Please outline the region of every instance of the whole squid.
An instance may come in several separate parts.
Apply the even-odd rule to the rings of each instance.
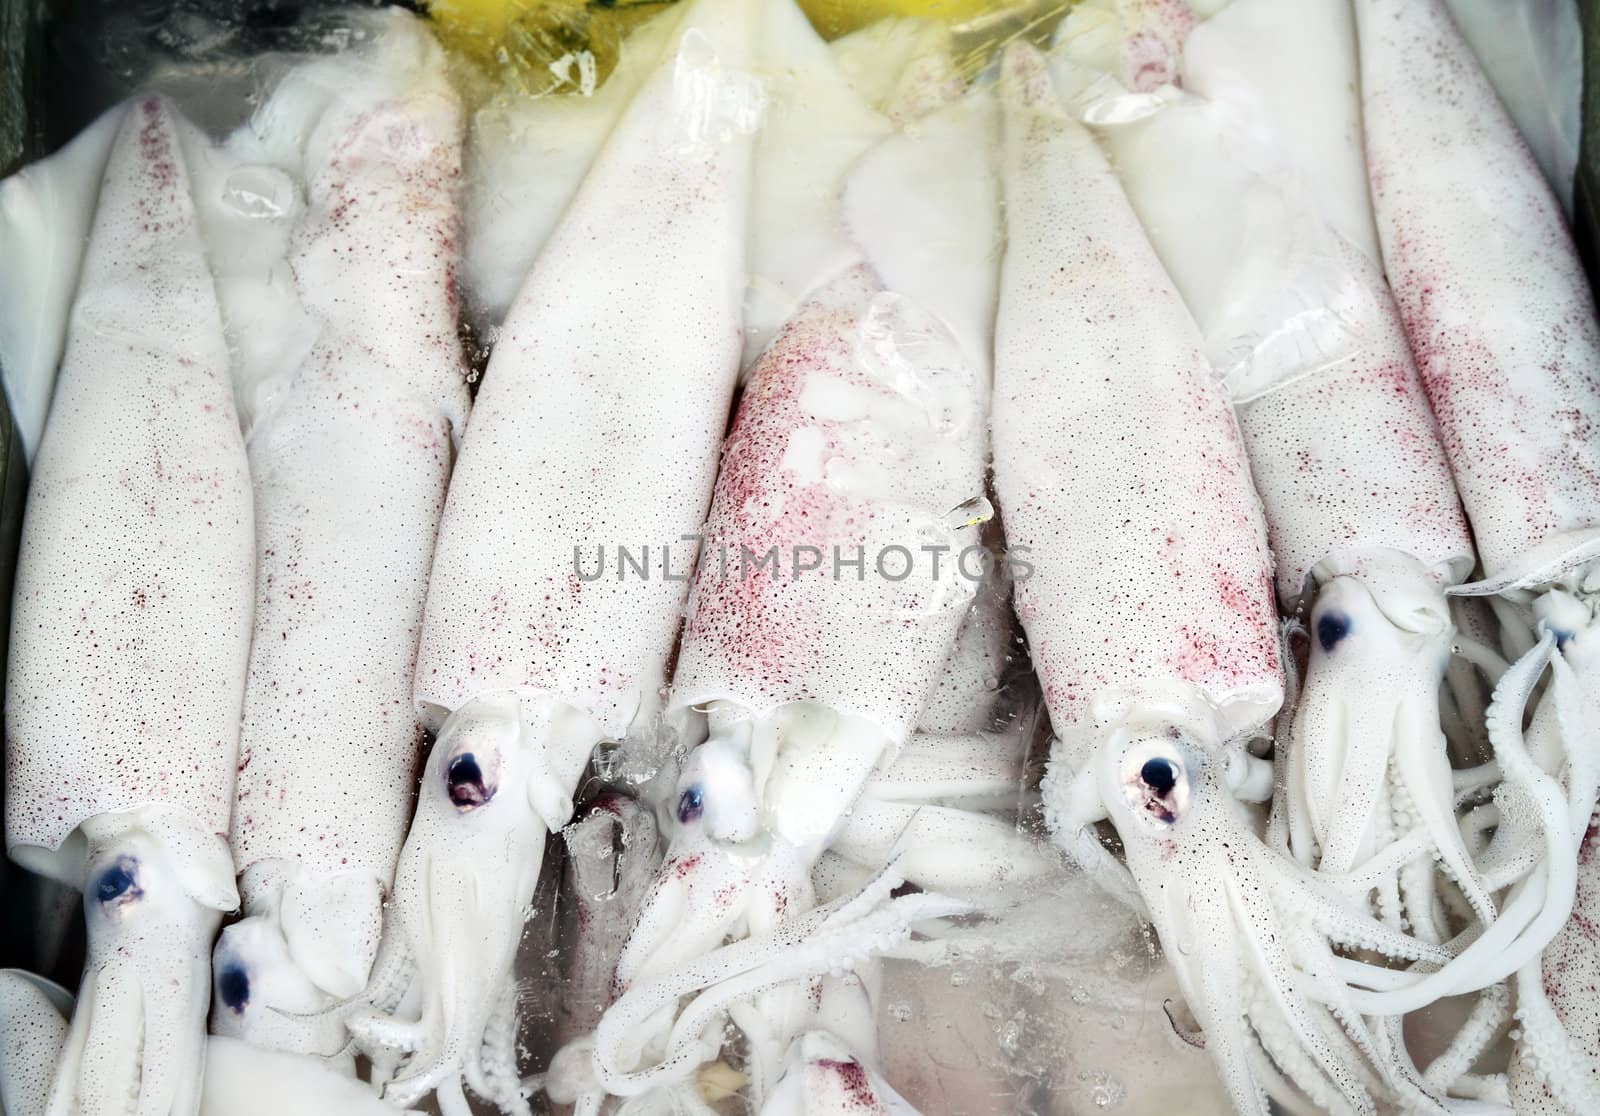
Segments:
[[[1148,914],[1238,1111],[1265,1115],[1270,1095],[1291,1099],[1296,1088],[1315,1105],[1372,1113],[1381,1099],[1395,1099],[1413,1111],[1440,1111],[1439,1100],[1393,1050],[1390,1031],[1370,1025],[1352,1005],[1351,979],[1403,973],[1338,951],[1359,948],[1378,958],[1444,963],[1445,950],[1387,928],[1338,886],[1263,843],[1247,802],[1265,800],[1273,785],[1267,763],[1250,750],[1284,700],[1284,681],[1265,528],[1233,416],[1201,351],[1202,339],[1091,135],[1065,110],[1038,51],[1016,44],[1002,59],[1008,242],[996,329],[994,418],[995,483],[1011,548],[1028,547],[1033,575],[1018,581],[1015,598],[1057,737],[1042,794],[1055,840],[1114,892]],[[1093,826],[1109,819],[1122,843],[1122,861],[1100,844]]]
[[[456,339],[461,108],[444,75],[444,55],[410,14],[392,13],[376,41],[360,51],[309,63],[275,94],[288,99],[325,87],[337,90],[306,132],[302,156],[308,201],[295,224],[288,255],[300,303],[317,328],[316,340],[300,365],[280,368],[248,435],[256,512],[257,600],[231,835],[246,918],[225,929],[215,951],[213,1030],[301,1052],[334,1053],[345,1041],[318,1027],[320,1010],[365,989],[383,927],[383,907],[413,805],[423,732],[411,703],[412,675],[432,552],[458,433],[468,408],[465,371]],[[288,110],[269,104],[268,121]]]
[[[222,915],[238,906],[227,843],[253,602],[253,521],[249,476],[230,385],[228,354],[172,108],[148,96],[130,106],[113,144],[73,308],[62,371],[34,466],[17,571],[6,706],[6,841],[9,854],[24,865],[83,887],[89,953],[77,1007],[56,1072],[49,1112],[192,1114],[199,1102],[211,945]]]
[[[1578,1036],[1564,1029],[1558,1004],[1575,1005],[1556,972],[1591,916],[1572,909],[1600,776],[1594,741],[1600,722],[1596,608],[1600,601],[1600,444],[1593,427],[1600,410],[1600,334],[1592,298],[1557,199],[1440,1],[1357,0],[1357,14],[1370,179],[1385,263],[1477,543],[1484,579],[1461,591],[1490,596],[1509,652],[1522,656],[1502,678],[1487,720],[1501,768],[1529,783],[1520,794],[1497,795],[1499,823],[1483,858],[1517,880],[1504,903],[1530,925],[1530,948],[1504,951],[1492,960],[1497,969],[1517,969],[1518,1014],[1523,1023],[1513,1075],[1524,1108],[1584,1112],[1600,1104],[1599,1065],[1581,1033],[1588,1005],[1565,1008]],[[1428,992],[1437,977],[1391,990],[1388,1003],[1406,1005]],[[1546,669],[1550,677],[1524,733],[1524,709]],[[1559,931],[1563,937],[1543,964],[1536,950]]]
[[[516,1068],[513,960],[549,833],[567,824],[577,784],[596,744],[650,726],[687,588],[693,537],[704,517],[738,363],[741,283],[750,140],[761,109],[760,88],[748,70],[754,32],[751,8],[734,0],[694,0],[658,68],[622,116],[510,308],[474,406],[443,512],[418,651],[414,699],[436,736],[396,875],[392,909],[396,950],[416,967],[408,982],[380,960],[373,984],[411,985],[411,1003],[351,1018],[361,1043],[408,1055],[383,1095],[405,1106],[436,1087],[446,1111],[463,1111],[462,1082],[508,1111],[527,1110]],[[640,568],[622,573],[622,548]]]

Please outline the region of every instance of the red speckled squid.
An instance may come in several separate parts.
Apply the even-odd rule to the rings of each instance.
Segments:
[[[1010,547],[1028,546],[1034,573],[1016,584],[1016,599],[1057,737],[1044,790],[1047,818],[1059,843],[1110,886],[1149,914],[1233,1101],[1241,1112],[1265,1116],[1269,1095],[1291,1098],[1296,1087],[1316,1106],[1369,1113],[1385,1098],[1415,1111],[1440,1111],[1439,1101],[1393,1048],[1390,1030],[1372,1026],[1353,1005],[1353,983],[1407,974],[1344,953],[1443,963],[1445,950],[1387,928],[1339,886],[1265,844],[1246,800],[1263,800],[1272,788],[1266,762],[1250,752],[1283,701],[1284,685],[1265,528],[1232,413],[1201,351],[1202,340],[1091,135],[1062,107],[1041,57],[1031,47],[1014,46],[1002,60],[1008,245],[996,332],[994,430],[995,476]],[[1092,826],[1109,818],[1122,843],[1126,866],[1100,845]]]
[[[1526,867],[1506,901],[1549,940],[1573,909],[1580,857],[1600,781],[1595,742],[1600,724],[1600,455],[1600,336],[1593,301],[1556,197],[1439,0],[1356,0],[1371,186],[1384,259],[1476,540],[1485,580],[1462,591],[1491,595],[1509,650],[1524,654],[1501,681],[1488,723],[1502,767],[1532,784],[1522,793],[1497,797],[1501,818],[1484,859]],[[1575,914],[1545,966],[1526,951],[1503,958],[1518,963],[1519,1014],[1524,1022],[1514,1076],[1524,1105],[1580,1113],[1600,1106],[1592,1041],[1592,992],[1565,989],[1559,967],[1594,911]],[[1547,666],[1551,677],[1523,734],[1523,710]],[[1566,1032],[1558,1021],[1562,1005],[1579,1033]]]
[[[77,1009],[61,1056],[48,1112],[190,1116],[199,1104],[211,944],[222,914],[238,905],[226,843],[251,624],[254,557],[250,482],[230,385],[227,345],[198,227],[175,114],[162,100],[149,96],[129,109],[112,149],[74,305],[63,366],[33,471],[16,579],[6,707],[6,844],[19,863],[83,886],[89,951]]]
[[[685,598],[692,537],[704,518],[738,364],[740,300],[750,144],[761,110],[761,90],[750,72],[754,14],[738,0],[695,0],[660,66],[622,116],[508,313],[463,441],[440,527],[418,653],[414,700],[437,732],[394,885],[395,935],[412,961],[416,1018],[370,1013],[351,1018],[361,1043],[408,1053],[385,1098],[407,1105],[436,1087],[447,1112],[465,1111],[462,1082],[508,1111],[527,1111],[515,1065],[514,957],[549,833],[567,824],[574,792],[595,744],[650,726]],[[640,558],[645,567],[624,577],[619,547]]]
[[[420,727],[411,702],[412,674],[431,557],[453,454],[469,401],[455,328],[461,109],[444,76],[444,55],[410,14],[392,13],[376,41],[363,50],[309,63],[289,76],[259,117],[280,126],[297,97],[327,101],[299,132],[309,205],[294,227],[289,255],[300,303],[317,327],[316,343],[298,367],[282,368],[249,434],[257,529],[257,601],[231,840],[246,918],[226,929],[215,952],[213,1030],[266,1045],[327,1053],[313,1013],[365,988],[382,930],[383,904],[410,818],[420,760]]]

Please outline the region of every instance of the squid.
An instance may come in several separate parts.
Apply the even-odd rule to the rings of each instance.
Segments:
[[[754,30],[750,7],[731,0],[694,0],[659,66],[621,117],[508,313],[463,439],[440,524],[417,654],[413,700],[436,737],[423,771],[416,812],[395,873],[389,948],[381,952],[368,993],[376,1006],[353,1013],[349,1023],[362,1047],[407,1056],[383,1096],[405,1107],[433,1089],[446,1112],[466,1111],[462,1083],[508,1112],[528,1109],[516,1068],[513,960],[549,833],[568,823],[574,792],[596,744],[651,727],[687,588],[693,536],[703,519],[738,366],[740,286],[751,139],[761,112],[761,89],[749,70]],[[641,566],[628,575],[619,548]],[[388,993],[410,987],[409,1005]]]
[[[1266,1116],[1269,1095],[1292,1098],[1296,1088],[1315,1106],[1366,1113],[1389,1100],[1416,1112],[1442,1111],[1440,1099],[1395,1049],[1392,1029],[1371,1025],[1354,1003],[1362,983],[1409,975],[1375,959],[1444,965],[1448,951],[1384,925],[1340,886],[1263,843],[1247,803],[1271,793],[1270,765],[1249,750],[1284,701],[1284,678],[1265,526],[1231,410],[1202,354],[1202,339],[1091,135],[1067,112],[1037,49],[1015,44],[1001,60],[1007,238],[995,341],[994,466],[1009,548],[1029,547],[1032,575],[1016,584],[1016,602],[1057,738],[1042,791],[1047,821],[1058,843],[1091,874],[1151,919],[1234,1105],[1241,1112]],[[1109,819],[1123,847],[1121,860],[1100,844],[1093,826]]]
[[[992,543],[985,541],[990,571],[963,621],[943,667],[927,693],[913,733],[892,761],[874,770],[812,875],[819,895],[831,900],[850,892],[895,857],[907,879],[923,889],[958,898],[988,913],[1015,901],[1020,886],[1056,873],[1058,858],[1039,849],[1037,840],[1019,831],[1014,818],[1024,796],[1030,718],[1020,709],[1013,663],[1020,650],[1014,636],[1008,561],[997,530]]]
[[[303,158],[309,206],[295,226],[289,256],[301,303],[320,331],[300,366],[284,368],[249,433],[256,520],[256,609],[230,838],[246,918],[225,929],[214,953],[213,1031],[304,1053],[337,1053],[346,1039],[319,1026],[322,1010],[365,989],[382,932],[383,908],[414,800],[422,730],[411,703],[412,673],[430,564],[453,454],[468,408],[465,371],[456,337],[455,267],[459,250],[460,106],[445,78],[443,54],[409,14],[394,13],[374,44],[289,77],[280,98],[323,84],[339,90],[307,131]]]
[[[1573,1116],[1595,1110],[1600,1101],[1600,1058],[1596,1054],[1600,1028],[1594,990],[1600,979],[1600,951],[1597,947],[1596,921],[1600,916],[1600,856],[1596,855],[1597,830],[1592,823],[1579,849],[1573,913],[1540,957],[1517,975],[1518,1021],[1521,1033],[1509,1069],[1509,1095],[1517,1116]]]
[[[1478,546],[1484,578],[1460,592],[1490,597],[1509,651],[1522,655],[1501,680],[1486,719],[1502,768],[1529,781],[1519,794],[1497,795],[1498,825],[1484,857],[1515,881],[1505,909],[1521,908],[1539,947],[1561,931],[1578,895],[1579,859],[1600,786],[1594,739],[1600,727],[1600,679],[1595,672],[1600,543],[1600,449],[1592,425],[1600,407],[1600,324],[1558,201],[1442,5],[1361,0],[1356,4],[1371,183],[1384,259]],[[1600,1096],[1594,1085],[1596,1062],[1570,1057],[1586,1040],[1568,1033],[1548,990],[1562,988],[1560,971],[1586,916],[1579,912],[1575,929],[1545,962],[1529,949],[1494,957],[1497,971],[1515,968],[1521,1034],[1514,1077],[1544,1082],[1556,1107],[1585,1112]],[[1524,734],[1522,713],[1547,669],[1550,677]],[[1417,986],[1391,990],[1391,1003],[1416,999]],[[1572,1026],[1585,1027],[1586,1004],[1570,1014]],[[1458,186],[1469,169],[1476,187],[1464,194]]]
[[[692,1031],[668,994],[687,969],[713,975],[712,954],[722,941],[779,936],[816,903],[810,876],[876,767],[894,756],[908,738],[982,574],[974,522],[981,518],[988,317],[993,296],[994,192],[985,150],[989,111],[983,98],[960,101],[873,145],[851,168],[826,230],[807,230],[786,264],[789,291],[804,281],[803,259],[825,273],[753,367],[725,448],[683,635],[667,713],[703,739],[689,754],[678,778],[668,854],[616,968],[615,1002],[598,1029],[592,1060],[597,1087],[624,1097],[686,1087],[720,1043],[680,1058],[676,1041]],[[783,1097],[793,1045],[813,1029],[805,1000],[824,993],[820,970],[801,981],[745,984],[749,999],[727,1001],[749,1044],[750,1100],[759,1107]],[[817,66],[824,104],[844,93],[827,52],[790,3],[767,5],[768,41],[790,50],[806,35],[814,48],[790,72]],[[760,180],[772,165],[758,162],[757,199],[779,188]],[[922,205],[912,213],[894,210],[915,191]],[[798,111],[774,99],[774,112]]]
[[[1357,877],[1352,887],[1391,925],[1439,944],[1453,935],[1436,877],[1436,861],[1461,893],[1468,918],[1487,924],[1496,908],[1462,838],[1439,706],[1440,686],[1458,638],[1444,590],[1467,577],[1477,559],[1441,440],[1381,271],[1361,152],[1353,21],[1341,0],[1235,1],[1186,37],[1178,78],[1183,85],[1140,114],[1118,106],[1127,96],[1096,90],[1080,112],[1095,121],[1142,224],[1202,331],[1211,363],[1232,400],[1267,523],[1281,608],[1308,621],[1309,659],[1287,737],[1278,751],[1284,788],[1275,820],[1276,836],[1299,860],[1333,877]],[[1382,853],[1393,863],[1376,876],[1356,871]],[[1066,71],[1071,78],[1075,55],[1068,41]]]
[[[228,352],[196,219],[175,113],[161,98],[145,97],[130,107],[112,146],[75,301],[60,378],[35,462],[18,563],[6,693],[6,848],[20,864],[83,888],[89,952],[76,1013],[57,1069],[48,1111],[192,1113],[198,1103],[212,939],[222,916],[239,905],[226,843],[252,614],[253,518],[247,463],[229,384]]]

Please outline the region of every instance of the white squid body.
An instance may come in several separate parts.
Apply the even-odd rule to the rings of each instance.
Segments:
[[[418,654],[414,700],[438,730],[393,890],[398,933],[415,964],[421,1016],[415,1023],[375,1017],[356,1025],[364,1041],[413,1051],[400,1079],[389,1083],[384,1096],[406,1104],[439,1085],[441,1102],[460,1108],[462,1073],[475,1091],[509,1109],[525,1108],[516,1074],[512,964],[549,832],[568,822],[574,790],[595,744],[650,722],[682,609],[693,536],[704,517],[736,369],[750,137],[760,114],[760,91],[748,71],[753,29],[748,6],[729,0],[697,0],[661,65],[623,115],[509,312],[475,406],[445,504]],[[618,578],[617,547],[637,555],[648,546],[647,572]],[[596,576],[597,550],[605,552],[605,575]]]
[[[1522,1035],[1511,1065],[1509,1079],[1511,1099],[1517,1116],[1571,1116],[1594,1111],[1600,1103],[1600,1068],[1595,1051],[1600,1050],[1600,1004],[1594,993],[1600,985],[1600,927],[1594,916],[1600,909],[1600,833],[1591,823],[1578,853],[1575,912],[1544,951],[1540,960],[1518,976],[1518,1020]]]
[[[130,107],[110,156],[71,321],[62,373],[35,465],[18,565],[8,679],[6,840],[9,853],[26,866],[84,886],[90,950],[77,1014],[59,1067],[50,1111],[192,1113],[198,1101],[211,939],[222,913],[238,905],[226,845],[250,627],[253,574],[251,491],[228,378],[228,356],[171,109],[153,96]]]
[[[405,15],[367,55],[342,58],[327,76],[348,83],[311,130],[304,155],[309,207],[294,232],[289,256],[302,304],[320,332],[301,365],[283,369],[269,408],[257,416],[249,437],[257,528],[257,601],[231,840],[247,919],[226,929],[216,952],[214,1030],[270,1045],[313,1051],[319,1036],[294,1025],[304,1015],[364,989],[382,928],[382,907],[411,815],[423,734],[411,701],[413,666],[435,536],[449,478],[455,436],[469,404],[456,332],[455,270],[459,247],[460,107],[444,76],[443,53]]]
[[[1284,1095],[1286,1076],[1316,1104],[1373,1112],[1372,1089],[1395,1093],[1419,1112],[1438,1109],[1402,1058],[1351,1008],[1348,979],[1375,967],[1336,957],[1332,944],[1359,945],[1389,957],[1443,960],[1444,952],[1390,931],[1328,882],[1262,844],[1239,796],[1264,797],[1269,786],[1244,744],[1262,732],[1284,698],[1264,525],[1232,414],[1200,352],[1201,339],[1090,135],[1062,109],[1038,52],[1019,45],[1005,57],[1007,248],[996,331],[995,474],[1012,553],[1026,547],[1032,574],[1019,579],[1015,598],[1059,739],[1044,789],[1048,821],[1067,850],[1151,917],[1234,1103],[1243,1112],[1265,1114],[1268,1092]],[[1108,815],[1122,840],[1131,881],[1094,836],[1093,822]]]
[[[1436,907],[1435,856],[1461,885],[1479,919],[1492,919],[1495,910],[1459,836],[1437,697],[1454,635],[1444,592],[1474,565],[1472,544],[1437,429],[1379,266],[1362,153],[1353,20],[1343,0],[1237,0],[1186,38],[1180,76],[1185,94],[1169,88],[1134,112],[1115,94],[1087,104],[1132,202],[1206,339],[1208,354],[1235,406],[1276,561],[1278,595],[1286,613],[1310,605],[1310,662],[1283,762],[1288,789],[1282,805],[1290,846],[1300,859],[1342,876],[1402,839],[1417,845],[1403,863],[1357,888],[1393,926],[1408,924],[1435,943],[1451,935]]]
[[[1010,581],[1001,565],[981,586],[929,691],[913,734],[892,761],[875,769],[813,874],[819,897],[831,899],[850,892],[893,858],[907,879],[926,891],[964,899],[985,910],[1017,901],[1019,883],[1054,873],[1060,858],[1041,851],[1035,839],[1020,832],[1013,818],[1022,800],[1032,718],[998,706],[1004,674],[1021,651],[1013,634]]]
[[[645,79],[656,69],[680,21],[684,6],[675,5],[633,31],[622,44],[618,63],[602,85],[588,95],[564,91],[531,98],[519,89],[501,93],[473,113],[466,147],[463,197],[465,241],[461,272],[468,316],[485,332],[500,323],[613,128]]]
[[[1580,146],[1583,73],[1583,39],[1579,6],[1563,0],[1444,0],[1452,18],[1475,55],[1568,214],[1572,212],[1576,169]]]
[[[670,708],[680,714],[706,707],[710,737],[691,754],[679,779],[675,833],[662,869],[617,968],[617,990],[647,1004],[650,985],[671,981],[729,936],[763,935],[814,906],[810,871],[839,830],[871,770],[907,740],[983,571],[969,505],[982,493],[988,326],[994,291],[995,193],[987,149],[993,124],[987,98],[952,104],[876,145],[852,168],[836,206],[809,236],[823,251],[801,247],[779,273],[794,281],[820,262],[845,256],[778,332],[753,369],[725,448],[678,660]],[[764,988],[754,1007],[738,1006],[733,1017],[751,1042],[752,1103],[773,1099],[810,1009],[794,1004],[822,988],[815,980]],[[622,1050],[601,1042],[594,1061],[604,1088],[629,1096],[696,1068],[661,1062],[675,1013],[670,999],[660,1013],[641,1019]],[[812,63],[832,67],[818,41]],[[837,74],[824,100],[843,94]],[[600,1036],[625,1031],[608,1018]],[[799,13],[785,2],[769,18]]]
[[[1600,412],[1600,332],[1589,290],[1556,198],[1439,0],[1417,3],[1361,0],[1356,4],[1372,189],[1386,267],[1453,467],[1487,578],[1473,591],[1499,594],[1496,611],[1513,626],[1535,622],[1547,634],[1513,671],[1550,662],[1554,677],[1528,728],[1535,776],[1561,774],[1566,785],[1545,787],[1550,809],[1542,815],[1548,854],[1506,902],[1539,903],[1538,926],[1552,932],[1571,907],[1577,882],[1573,868],[1600,782],[1592,744],[1600,719],[1595,590],[1600,574],[1600,442],[1594,424]],[[1562,1041],[1544,999],[1539,964],[1531,961],[1519,973],[1519,1015],[1543,1021],[1525,1028],[1520,1056],[1548,1068],[1562,1060],[1540,1048]],[[1498,749],[1521,732],[1521,712],[1490,709],[1491,736]],[[1531,678],[1511,686],[1507,677],[1495,704],[1532,692]],[[1600,1068],[1590,1055],[1588,1102],[1573,1109],[1582,1112],[1600,1098],[1591,1079]],[[1508,818],[1495,843],[1531,832]]]
[[[29,462],[37,451],[66,337],[68,320],[107,158],[127,107],[125,103],[114,106],[55,154],[32,164],[0,182],[0,257],[8,261],[0,276],[0,365],[7,400]]]

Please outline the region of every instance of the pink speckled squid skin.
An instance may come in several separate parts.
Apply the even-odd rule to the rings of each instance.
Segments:
[[[229,380],[228,352],[170,108],[153,96],[133,105],[113,148],[85,261],[59,384],[33,471],[16,579],[6,707],[7,850],[55,850],[80,823],[98,814],[152,804],[174,807],[202,833],[226,834],[231,804],[251,618],[254,557],[251,488]]]
[[[1472,541],[1440,439],[1389,293],[1375,267],[1350,246],[1344,245],[1347,262],[1363,293],[1350,324],[1363,341],[1334,366],[1294,380],[1238,406],[1238,417],[1256,486],[1266,512],[1280,598],[1291,610],[1304,592],[1313,566],[1332,554],[1390,547],[1412,556],[1448,584],[1461,580],[1474,565]]]
[[[1558,202],[1439,0],[1356,0],[1370,176],[1385,263],[1473,530],[1486,576],[1541,572],[1521,568],[1540,544],[1560,545],[1556,535],[1600,526],[1600,334],[1591,297]]]
[[[318,342],[270,412],[257,419],[249,447],[256,488],[258,591],[231,845],[241,874],[262,859],[292,860],[322,874],[361,870],[388,882],[411,814],[422,735],[411,701],[412,671],[435,536],[449,478],[453,438],[468,410],[465,371],[455,333],[461,107],[442,79],[411,94],[341,103],[317,126],[308,155],[309,210],[290,253],[304,303],[321,326]]]
[[[980,491],[985,431],[979,418],[985,377],[965,363],[947,330],[899,296],[886,291],[870,264],[857,264],[818,292],[788,321],[754,369],[726,445],[681,648],[671,704],[678,708],[729,698],[760,717],[788,702],[811,701],[876,722],[896,742],[909,735],[983,570],[979,554],[969,555],[965,574],[958,566],[962,548],[976,544],[975,530],[948,526],[943,517]],[[924,362],[913,385],[897,383],[870,351],[891,315],[907,323],[910,359]],[[795,547],[815,547],[820,568],[794,575]],[[780,573],[757,567],[755,560],[776,546]],[[937,573],[922,545],[945,547]],[[845,559],[864,558],[864,571],[834,563],[836,552]],[[885,547],[908,550],[910,562]],[[882,555],[889,577],[876,569]]]
[[[606,734],[620,739],[639,713],[653,710],[687,591],[696,535],[707,507],[738,364],[750,147],[747,123],[700,116],[726,110],[686,102],[698,89],[693,54],[686,50],[643,86],[636,104],[658,103],[659,111],[625,113],[508,314],[475,405],[444,512],[418,656],[415,697],[420,705],[451,711],[482,691],[546,692],[593,714]],[[648,574],[618,577],[618,547],[649,548]],[[604,576],[584,581],[597,567],[597,547],[606,551]],[[640,205],[640,197],[672,198],[672,204]]]
[[[1234,418],[1200,350],[1200,337],[1091,136],[1054,103],[1054,92],[1042,71],[1025,85],[1028,110],[1009,117],[1007,199],[1013,230],[1002,271],[1002,301],[996,328],[995,477],[1012,554],[1025,554],[1033,572],[1017,580],[1015,597],[1058,736],[1071,747],[1090,744],[1101,727],[1141,704],[1199,700],[1215,709],[1221,740],[1263,726],[1282,702],[1282,674],[1264,525]],[[1070,208],[1050,199],[1072,197]]]

